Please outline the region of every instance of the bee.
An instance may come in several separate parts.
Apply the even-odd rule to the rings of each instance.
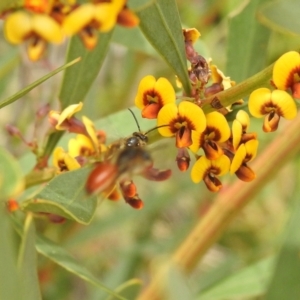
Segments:
[[[143,207],[143,202],[138,196],[136,187],[131,178],[135,175],[140,175],[149,180],[156,181],[162,181],[168,179],[171,175],[171,170],[163,170],[163,171],[153,168],[153,160],[149,152],[146,148],[148,141],[147,134],[151,131],[157,129],[157,127],[149,130],[145,133],[141,132],[138,122],[133,112],[129,109],[135,120],[139,131],[134,133],[129,137],[125,139],[120,143],[116,143],[112,145],[109,151],[108,158],[101,162],[97,163],[87,179],[86,186],[86,190],[88,194],[94,194],[105,193],[109,195],[118,182],[122,194],[125,201],[133,207],[139,209]]]

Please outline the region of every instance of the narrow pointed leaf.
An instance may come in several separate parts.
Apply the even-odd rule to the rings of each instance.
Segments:
[[[13,197],[22,191],[24,187],[24,180],[22,176],[22,172],[19,165],[12,155],[3,148],[0,147],[0,200],[8,200],[8,198]]]
[[[8,98],[0,102],[0,108],[7,106],[9,104],[14,102],[20,98],[25,95],[29,92],[34,88],[53,76],[63,70],[68,68],[76,63],[80,61],[80,57],[77,57],[77,58],[62,66],[58,68],[44,76],[39,79],[26,87],[20,91]]]
[[[63,109],[69,105],[83,101],[99,72],[107,52],[113,30],[108,33],[98,35],[98,42],[95,48],[91,51],[86,49],[79,37],[75,36],[71,39],[66,59],[69,61],[79,56],[82,58],[80,63],[73,68],[65,71],[59,96],[61,103]]]
[[[300,4],[298,0],[283,0],[281,1],[273,1],[268,3],[262,7],[259,11],[258,18],[261,23],[268,27],[272,30],[280,32],[284,34],[293,35],[300,35],[300,21],[299,14]]]
[[[44,256],[48,258],[63,268],[84,280],[98,287],[104,291],[118,299],[126,300],[126,299],[117,294],[113,291],[100,282],[90,271],[81,265],[63,248],[42,236],[38,236],[36,244],[37,251]]]
[[[66,59],[69,60],[79,56],[81,57],[81,62],[74,68],[65,71],[59,95],[59,99],[61,103],[62,109],[72,104],[76,103],[83,102],[99,72],[109,47],[109,44],[113,31],[105,34],[99,34],[97,46],[91,51],[86,49],[79,37],[75,36],[71,39]],[[49,139],[45,148],[45,156],[49,158],[54,148],[60,139],[63,133],[58,132],[52,134]]]
[[[45,148],[44,157],[48,159],[51,155],[55,147],[61,138],[64,134],[66,132],[62,131],[58,131],[58,132],[51,133],[48,138],[46,147]]]
[[[24,231],[22,237],[22,241],[19,254],[18,263],[19,272],[20,280],[20,287],[23,300],[38,300],[42,299],[41,294],[39,287],[39,281],[37,271],[37,253],[35,247],[35,229],[32,217],[31,215],[27,215],[24,226]]]
[[[23,209],[35,212],[41,212],[55,214],[75,221],[84,224],[89,224],[91,221],[97,207],[97,196],[90,196],[86,193],[85,186],[86,180],[92,168],[82,168],[77,170],[63,173],[52,179],[41,191],[36,194],[34,198],[25,201],[21,203],[22,210]]]
[[[0,259],[0,299],[4,299],[17,300],[21,299],[20,289],[16,288],[19,284],[19,281],[17,269],[17,246],[14,232],[12,224],[10,221],[5,205],[0,205],[0,254],[1,252]]]
[[[38,253],[46,257],[63,268],[69,272],[90,283],[118,299],[127,300],[113,291],[107,287],[101,282],[87,269],[78,262],[68,251],[52,241],[45,237],[37,233],[35,241],[35,247]],[[14,229],[21,237],[23,233],[22,227],[20,223],[16,218],[12,218]]]
[[[229,34],[228,41],[226,74],[236,81],[239,82],[253,75],[264,68],[266,65],[267,46],[271,31],[259,23],[256,17],[258,6],[267,1],[268,0],[255,0],[246,2],[249,3],[241,10],[239,7],[229,21]]]
[[[187,65],[184,46],[184,42],[180,20],[175,0],[158,0],[150,3],[137,12],[140,19],[140,27],[145,36],[152,45],[162,56],[179,78],[183,85],[184,89],[188,95],[191,91],[191,87],[187,71]]]
[[[223,280],[219,283],[208,289],[202,292],[197,299],[206,300],[212,300],[235,299],[246,299],[254,297],[260,295],[264,294],[268,286],[274,267],[275,259],[272,257],[263,260],[253,265],[247,267],[237,272]]]

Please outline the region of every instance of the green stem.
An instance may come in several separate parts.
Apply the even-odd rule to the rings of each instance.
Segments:
[[[170,261],[179,266],[182,271],[188,274],[193,271],[199,261],[211,246],[217,241],[221,234],[225,231],[229,224],[234,218],[254,197],[279,170],[290,158],[299,152],[300,148],[300,114],[298,114],[295,120],[287,125],[283,130],[284,134],[280,134],[273,141],[256,159],[252,164],[252,168],[256,171],[257,175],[255,179],[249,183],[242,182],[238,180],[234,182],[231,187],[219,193],[213,205],[204,217],[195,227],[175,252]],[[164,291],[161,283],[163,271],[157,273],[150,284],[142,293],[138,299],[141,300],[160,300],[164,298],[162,295]]]
[[[211,96],[203,100],[202,101],[204,113],[208,113],[214,111],[213,100],[217,99],[220,106],[226,107],[243,98],[247,96],[254,90],[258,88],[263,87],[270,84],[270,79],[272,78],[273,64],[272,64],[260,72],[247,79],[240,83],[228,89]]]

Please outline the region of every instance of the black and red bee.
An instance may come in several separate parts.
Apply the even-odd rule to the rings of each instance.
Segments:
[[[148,140],[147,134],[157,128],[154,128],[145,133],[142,133],[136,118],[132,111],[130,110],[135,119],[139,131],[134,133],[129,137],[123,140],[122,142],[113,144],[110,148],[108,158],[101,162],[97,163],[95,167],[90,174],[86,183],[86,189],[89,194],[96,194],[104,192],[108,195],[114,188],[118,184],[125,201],[134,208],[139,209],[143,208],[143,203],[139,196],[135,185],[132,180],[133,175],[140,175],[149,180],[156,181],[162,181],[168,179],[171,175],[171,170],[163,170],[163,171],[153,168],[153,160],[149,152],[146,148]]]

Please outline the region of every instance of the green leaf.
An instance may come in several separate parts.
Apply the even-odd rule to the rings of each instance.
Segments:
[[[22,191],[24,187],[24,180],[22,176],[22,172],[19,165],[12,155],[3,148],[0,147],[0,200],[7,200],[11,197],[13,197]]]
[[[35,247],[35,229],[32,217],[32,215],[28,214],[25,220],[24,229],[18,260],[18,264],[20,280],[20,286],[22,297],[22,299],[26,300],[26,299],[30,300],[41,299],[41,293],[39,287],[39,281],[37,271],[37,253]]]
[[[25,95],[29,92],[34,88],[53,76],[63,70],[73,65],[79,61],[80,61],[80,58],[78,56],[77,58],[70,62],[60,67],[44,76],[39,79],[26,87],[20,91],[8,98],[0,102],[0,108],[7,106],[9,104],[14,102],[20,98]]]
[[[86,49],[78,36],[74,36],[70,42],[66,60],[71,60],[79,56],[81,57],[81,62],[71,69],[65,71],[59,96],[62,105],[62,109],[70,105],[84,100],[92,84],[99,72],[107,52],[113,30],[108,33],[98,35],[98,42],[95,48],[91,51]]]
[[[268,42],[270,35],[270,31],[256,20],[257,7],[262,3],[268,0],[254,0],[252,1],[244,1],[248,4],[242,9],[241,7],[236,10],[229,21],[229,30],[227,56],[228,57],[226,69],[226,73],[235,81],[239,82],[253,75],[264,68],[266,65],[266,59]]]
[[[157,53],[153,47],[149,43],[145,37],[142,33],[139,27],[131,28],[126,28],[119,26],[114,30],[114,31],[112,39],[113,42],[118,43],[126,47],[135,51],[138,51],[153,56],[157,55]]]
[[[21,203],[21,208],[29,211],[50,213],[62,216],[66,218],[74,220],[79,223],[86,224],[90,223],[97,207],[97,196],[90,196],[86,193],[85,186],[86,180],[92,168],[87,167],[72,171],[66,172],[55,177],[39,192],[34,197]]]
[[[300,224],[300,202],[298,197],[296,195],[294,205],[290,219],[284,234],[284,238],[273,275],[268,291],[265,298],[267,300],[279,300],[283,299],[296,300],[300,299],[300,255],[300,232],[299,228]]]
[[[275,260],[274,258],[268,258],[257,263],[239,271],[223,280],[218,284],[202,292],[200,296],[196,299],[207,300],[246,299],[257,296],[263,294],[266,290],[272,273]]]
[[[157,0],[141,8],[141,10],[137,11],[137,14],[140,19],[140,27],[145,36],[152,45],[162,56],[169,65],[174,71],[182,83],[183,87],[187,94],[190,94],[191,88],[190,81],[188,76],[184,42],[180,20],[175,0]]]
[[[63,109],[72,104],[83,102],[91,86],[99,72],[107,52],[113,31],[108,32],[110,33],[98,34],[98,42],[95,48],[91,51],[86,49],[78,36],[74,36],[70,41],[69,48],[66,59],[69,60],[79,56],[81,57],[81,62],[73,68],[67,69],[64,73],[62,84],[59,94],[59,99]],[[50,156],[54,148],[63,134],[62,132],[57,132],[50,135],[45,150],[45,156]]]
[[[115,292],[108,288],[103,284],[88,270],[77,262],[67,251],[58,245],[46,238],[41,236],[37,236],[36,247],[38,252],[51,260],[63,268],[84,280],[98,287],[104,291],[118,299],[127,300],[119,295],[115,293]]]
[[[19,284],[17,268],[17,246],[14,233],[13,227],[9,219],[8,214],[4,205],[0,205],[0,254],[1,252],[0,259],[0,299],[4,299],[17,300],[21,299],[20,290],[17,288]]]
[[[23,5],[24,1],[25,0],[1,0],[0,5],[0,12],[4,12],[3,11],[18,7]]]
[[[61,138],[64,134],[66,132],[62,131],[58,131],[58,132],[51,133],[48,138],[44,153],[44,157],[49,158],[51,155],[54,149]]]
[[[300,17],[299,19],[300,2],[297,0],[283,0],[281,1],[273,1],[266,4],[259,10],[258,14],[258,18],[261,23],[268,27],[272,30],[280,32],[284,34],[296,36],[294,35],[300,35]]]

